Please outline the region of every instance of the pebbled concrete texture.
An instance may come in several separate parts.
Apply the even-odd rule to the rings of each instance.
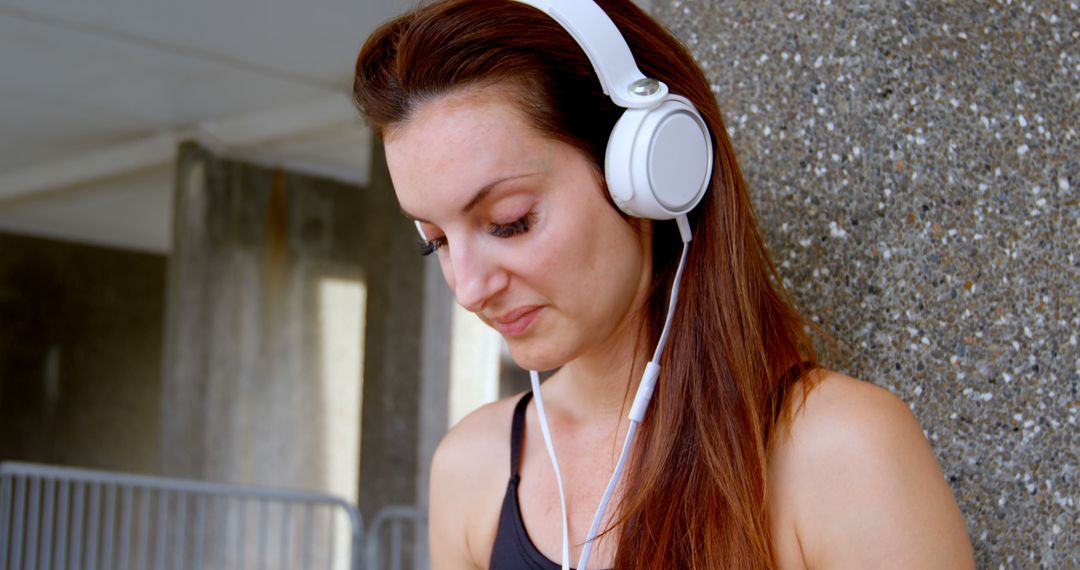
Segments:
[[[823,342],[823,357],[830,367],[887,387],[908,402],[923,425],[966,518],[980,568],[1080,568],[1077,461],[1080,406],[1080,304],[1077,300],[1080,277],[1080,156],[1077,130],[1080,126],[1080,6],[1075,2],[1032,1],[948,2],[788,2],[669,0],[653,2],[653,13],[688,45],[712,82],[752,192],[771,251],[800,307],[836,339],[835,347]]]

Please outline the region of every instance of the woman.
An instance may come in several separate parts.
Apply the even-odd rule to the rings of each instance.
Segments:
[[[609,133],[623,111],[602,90],[592,65],[567,31],[543,12],[509,0],[452,0],[428,5],[384,25],[366,42],[357,62],[354,92],[358,105],[385,145],[388,165],[402,210],[416,221],[424,241],[422,253],[435,255],[458,302],[504,335],[516,363],[531,370],[559,369],[543,385],[542,394],[553,447],[559,451],[570,541],[569,560],[577,560],[628,428],[627,411],[663,324],[683,245],[677,225],[620,214],[605,191],[604,158]],[[972,568],[972,555],[962,517],[920,427],[904,403],[885,390],[818,367],[803,318],[794,310],[765,248],[716,102],[703,75],[680,43],[628,0],[602,0],[598,2],[617,25],[645,76],[658,79],[695,106],[712,136],[713,164],[706,194],[688,216],[693,234],[652,403],[633,443],[628,467],[592,548],[590,568]],[[561,493],[544,444],[536,403],[525,394],[487,405],[465,418],[444,438],[433,460],[429,512],[431,559],[435,568],[558,568],[563,559]]]

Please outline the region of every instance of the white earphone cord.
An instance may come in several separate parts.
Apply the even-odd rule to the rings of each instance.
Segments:
[[[563,484],[549,430],[541,395],[539,376],[536,371],[530,371],[530,377],[540,423],[541,431],[556,478],[562,514],[563,524],[562,563],[563,570],[568,570],[567,563],[569,556],[568,521],[566,503]]]
[[[629,414],[630,421],[623,447],[611,478],[605,490],[590,528],[577,566],[577,570],[586,570],[593,543],[595,539],[614,490],[621,477],[638,424],[642,421],[653,393],[660,369],[657,363],[667,340],[691,238],[688,222],[684,214],[677,219],[683,243],[683,249],[672,287],[665,323],[652,360],[648,362]],[[533,391],[543,435],[556,477],[563,517],[563,540],[561,566],[563,570],[568,570],[569,550],[568,521],[564,489],[543,406],[538,373],[530,370]]]

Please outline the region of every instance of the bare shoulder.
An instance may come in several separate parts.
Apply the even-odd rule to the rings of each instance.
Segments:
[[[450,429],[437,447],[431,464],[429,519],[429,538],[433,568],[477,568],[485,566],[491,551],[501,503],[510,474],[509,447],[513,408],[519,395],[485,405],[469,414]]]
[[[810,374],[814,387],[804,399],[794,397],[790,430],[778,436],[769,451],[770,510],[781,547],[797,545],[804,568],[973,568],[974,562],[964,521],[920,424],[904,401],[883,388],[834,372],[821,370]],[[794,563],[780,566],[799,567]]]

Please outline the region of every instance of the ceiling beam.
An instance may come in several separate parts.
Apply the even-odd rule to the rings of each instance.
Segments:
[[[367,133],[355,108],[345,95],[333,95],[202,123],[192,127],[161,132],[0,174],[0,204],[43,194],[55,192],[168,165],[175,162],[178,144],[187,140],[195,140],[222,154],[235,152],[258,158],[259,146],[285,142],[293,138],[309,137],[321,131],[341,130],[344,125],[355,125],[358,135]],[[318,165],[307,162],[304,170],[318,170]],[[333,175],[340,178],[342,173],[336,170]],[[358,173],[356,178],[363,178],[364,173]]]
[[[37,164],[0,175],[0,204],[18,199],[132,173],[163,165],[174,159],[177,145],[180,140],[177,133],[167,132],[152,135],[135,140],[104,147],[56,160]]]

